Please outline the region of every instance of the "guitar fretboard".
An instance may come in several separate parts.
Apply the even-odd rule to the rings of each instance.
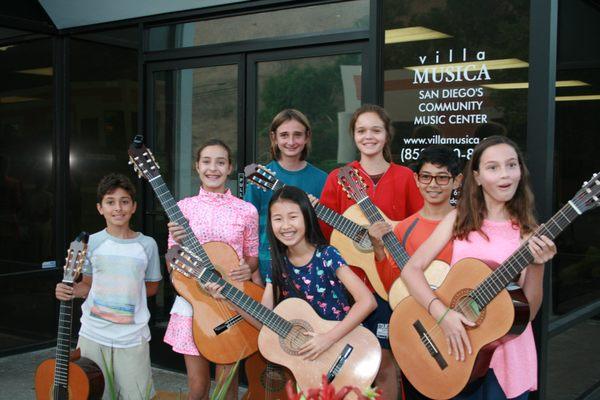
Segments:
[[[200,265],[193,268],[193,273],[196,279],[202,284],[211,283],[216,283],[223,287],[221,294],[240,308],[277,334],[281,337],[286,337],[292,328],[292,324],[274,312],[252,298],[223,279],[212,269],[206,269],[201,266],[205,264],[200,260],[198,260]]]
[[[480,284],[471,292],[470,297],[476,302],[481,310],[491,301],[519,275],[534,259],[530,251],[526,240],[514,253]],[[553,240],[579,215],[578,211],[568,202],[547,222],[539,227],[532,235],[539,236],[544,235]]]
[[[73,300],[68,301],[61,301],[60,305],[57,340],[56,356],[54,382],[54,386],[58,388],[68,388],[68,380],[69,362],[71,347],[72,312]],[[68,282],[62,282],[72,287],[74,285]]]
[[[382,238],[385,246],[400,269],[407,263],[410,258],[403,247],[398,240],[398,239],[393,232],[387,232]],[[368,196],[366,195],[357,202],[368,220],[372,224],[380,221],[384,221],[384,218]]]
[[[191,228],[187,220],[182,213],[161,175],[159,175],[149,180],[149,181],[154,191],[170,221],[174,222],[183,227],[187,236],[183,241],[185,247],[189,248],[192,252],[198,256],[202,262],[204,267],[210,269],[214,268],[207,255]]]

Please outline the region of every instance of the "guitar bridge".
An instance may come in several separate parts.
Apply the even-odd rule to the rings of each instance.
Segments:
[[[419,320],[414,322],[413,326],[420,338],[422,343],[427,349],[429,353],[434,359],[437,363],[441,370],[444,370],[448,365],[441,353],[422,324]]]
[[[216,335],[218,335],[224,332],[231,327],[240,322],[244,319],[241,315],[237,314],[237,315],[225,321],[221,324],[213,328],[213,332],[214,331]]]
[[[349,357],[353,350],[352,346],[347,343],[330,369],[327,374],[327,379],[330,384],[335,378],[343,366],[345,362]]]

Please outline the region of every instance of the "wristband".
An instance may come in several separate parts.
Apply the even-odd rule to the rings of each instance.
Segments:
[[[442,315],[436,322],[437,325],[439,325],[443,320],[448,313],[450,309],[450,307],[448,307],[444,313]]]
[[[439,298],[435,297],[433,297],[429,302],[427,308],[428,313],[431,314],[430,309],[432,303],[436,300],[440,300]]]

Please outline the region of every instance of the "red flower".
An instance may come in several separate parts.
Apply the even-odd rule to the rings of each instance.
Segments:
[[[299,392],[295,391],[291,380],[286,383],[286,393],[289,400],[344,400],[349,393],[355,393],[358,400],[369,400],[373,397],[368,397],[363,394],[357,386],[345,386],[336,392],[334,386],[327,381],[326,375],[323,375],[322,380],[322,384],[320,388],[312,388],[308,389],[307,393]],[[381,390],[375,390],[376,397],[381,397]]]

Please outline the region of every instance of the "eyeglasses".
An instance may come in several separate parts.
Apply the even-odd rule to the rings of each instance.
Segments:
[[[425,184],[429,184],[434,180],[439,185],[443,186],[448,184],[453,177],[449,175],[438,175],[422,174],[418,174],[418,181],[421,183]]]

